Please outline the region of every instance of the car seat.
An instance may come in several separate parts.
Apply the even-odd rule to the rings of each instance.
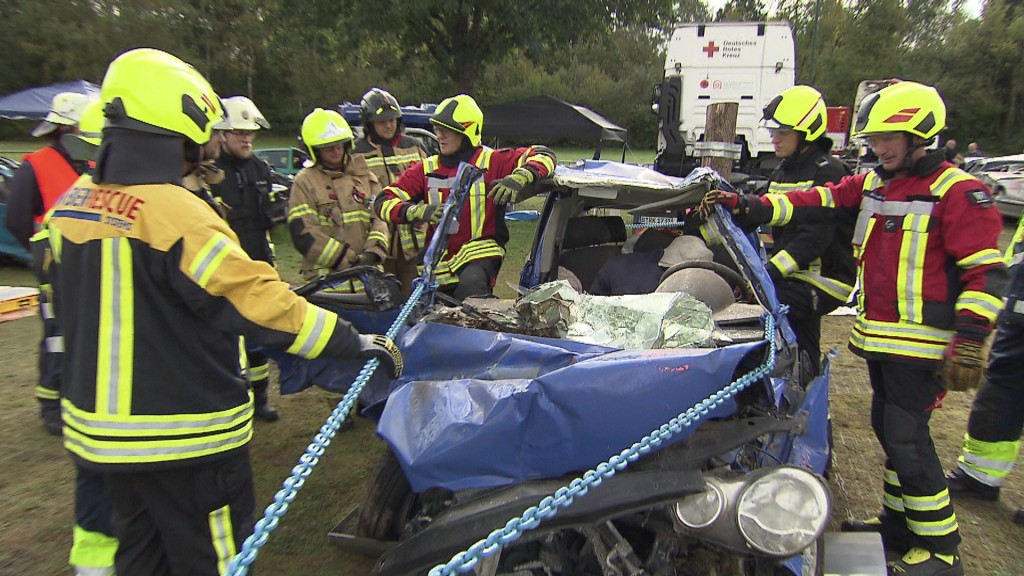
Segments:
[[[568,220],[562,241],[558,264],[575,274],[585,290],[591,285],[597,273],[608,258],[614,255],[620,254],[627,235],[625,225],[620,216],[582,216]]]

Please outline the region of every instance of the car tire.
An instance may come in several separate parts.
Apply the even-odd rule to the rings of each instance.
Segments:
[[[356,536],[388,541],[397,541],[402,534],[406,524],[420,508],[419,499],[412,489],[397,459],[390,449],[382,458],[371,480],[360,504],[356,530]]]

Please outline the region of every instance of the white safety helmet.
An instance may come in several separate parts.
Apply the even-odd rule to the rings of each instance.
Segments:
[[[32,137],[39,137],[51,133],[59,126],[76,126],[85,107],[95,98],[82,93],[72,92],[62,92],[53,97],[47,116],[31,132]]]
[[[221,99],[225,110],[225,119],[212,127],[217,130],[241,130],[254,131],[271,127],[263,115],[252,101],[244,96],[234,96]]]

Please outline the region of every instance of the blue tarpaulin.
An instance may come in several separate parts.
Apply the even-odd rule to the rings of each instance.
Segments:
[[[625,448],[658,426],[729,384],[740,359],[764,343],[741,344],[717,349],[619,350],[564,340],[519,336],[423,322],[410,329],[401,343],[409,371],[397,382],[380,419],[377,433],[391,445],[415,492],[438,486],[454,490],[505,485],[532,478],[550,478],[586,469]],[[736,409],[733,401],[727,401],[707,414],[708,418],[728,416]],[[693,429],[687,429],[672,440],[684,439]]]
[[[74,81],[28,89],[0,97],[0,117],[11,119],[43,119],[49,110],[53,97],[57,94],[63,92],[74,92],[91,95],[99,96],[99,86],[85,80],[76,80]]]

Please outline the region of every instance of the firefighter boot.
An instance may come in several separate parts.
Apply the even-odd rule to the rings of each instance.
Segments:
[[[888,576],[964,576],[964,571],[958,551],[954,551],[950,554],[944,554],[934,553],[922,548],[916,547],[910,550],[899,560],[888,563]]]
[[[910,549],[913,539],[913,535],[906,526],[902,517],[889,519],[884,512],[878,516],[863,520],[857,519],[847,519],[841,523],[840,530],[844,532],[880,532],[885,549],[897,552],[901,554]]]
[[[1000,487],[996,486],[989,486],[973,478],[966,473],[961,468],[957,467],[949,471],[945,477],[947,483],[950,496],[954,498],[968,498],[993,501],[999,499]]]
[[[62,425],[60,400],[40,399],[40,413],[45,429],[50,435],[57,436],[62,436]]]
[[[254,386],[253,390],[254,396],[254,414],[257,419],[267,422],[272,422],[278,420],[279,414],[276,410],[269,406],[268,399],[268,392],[266,380],[264,381],[262,386]]]

